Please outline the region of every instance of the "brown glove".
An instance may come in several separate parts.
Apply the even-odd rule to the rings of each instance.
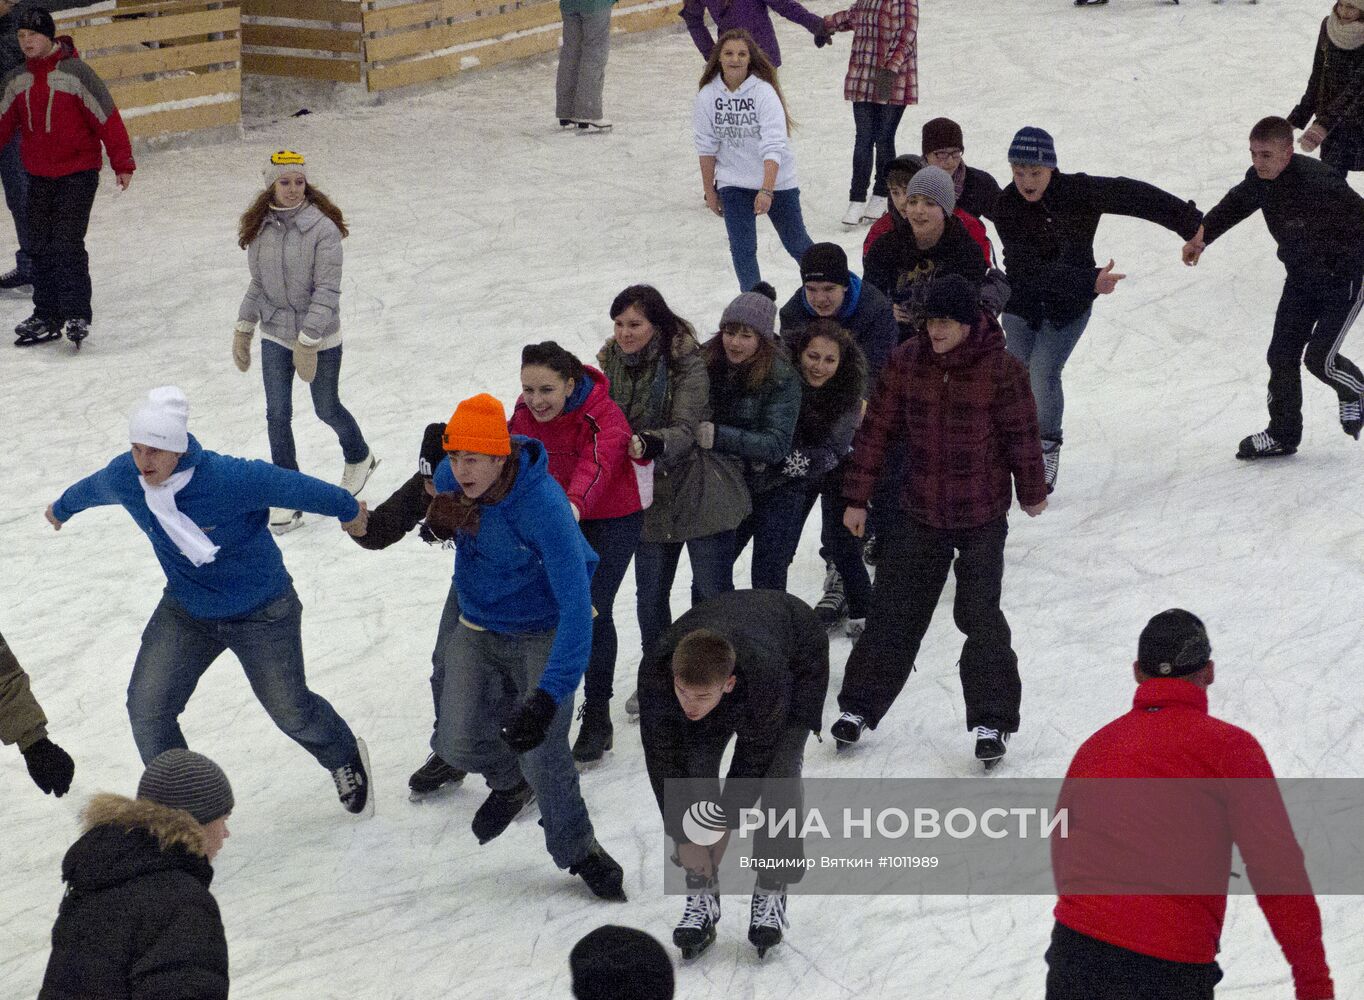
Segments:
[[[234,362],[239,371],[244,373],[249,370],[251,362],[251,344],[255,329],[255,324],[240,320],[235,324],[233,337],[232,352]]]
[[[316,375],[318,348],[321,342],[321,338],[310,335],[307,331],[300,331],[293,347],[293,361],[295,369],[302,380],[306,383],[311,383]]]

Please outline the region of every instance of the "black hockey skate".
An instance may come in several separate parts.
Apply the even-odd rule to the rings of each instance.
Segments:
[[[461,783],[468,773],[452,767],[436,754],[431,752],[424,764],[409,777],[410,800],[415,802],[420,801],[446,786]]]
[[[513,820],[535,801],[535,792],[524,779],[518,786],[507,790],[493,790],[476,812],[470,827],[481,845],[486,844],[504,832]]]
[[[975,730],[976,741],[975,750],[976,759],[982,762],[987,773],[993,770],[1003,759],[1007,751],[1007,745],[1010,733],[993,728],[979,725]]]
[[[599,898],[624,902],[627,898],[623,888],[623,869],[594,838],[585,856],[569,867],[570,874],[581,876],[593,893]]]
[[[16,336],[15,347],[25,347],[43,343],[58,339],[62,336],[61,326],[59,322],[42,317],[35,313],[17,325],[14,330]]]
[[[832,563],[826,563],[826,572],[822,597],[814,607],[815,614],[821,625],[827,630],[833,630],[847,615],[847,603],[842,578]]]
[[[760,959],[764,957],[768,949],[781,942],[784,927],[790,927],[786,915],[786,893],[784,885],[770,888],[759,884],[755,889],[751,902],[749,940],[756,948]]]
[[[862,733],[869,728],[864,716],[849,712],[844,712],[836,722],[831,726],[830,733],[834,740],[836,749],[839,753],[858,742]]]
[[[346,764],[331,771],[339,798],[344,808],[349,812],[357,815],[372,816],[376,809],[369,778],[369,758],[365,740],[357,738],[357,750],[355,758]]]
[[[1289,446],[1277,441],[1267,430],[1246,437],[1240,443],[1236,458],[1243,460],[1255,460],[1264,458],[1281,457],[1294,454],[1298,449],[1294,446]]]
[[[73,345],[79,351],[82,343],[90,334],[89,322],[83,319],[76,318],[67,321],[63,331],[64,335]]]
[[[673,942],[681,951],[683,958],[688,961],[696,959],[714,942],[716,936],[715,927],[721,915],[720,901],[714,880],[688,873],[686,880],[689,891],[682,918],[673,931]]]
[[[1358,440],[1364,427],[1364,395],[1352,401],[1340,401],[1339,406],[1340,422],[1345,433]]]

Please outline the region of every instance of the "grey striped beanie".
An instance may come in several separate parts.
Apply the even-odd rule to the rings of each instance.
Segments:
[[[226,775],[218,765],[207,757],[189,750],[176,748],[163,752],[148,765],[139,782],[136,797],[190,813],[199,824],[207,824],[230,813],[234,806],[234,797]]]

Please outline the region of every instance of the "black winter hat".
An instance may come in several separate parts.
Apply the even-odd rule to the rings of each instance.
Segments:
[[[576,943],[569,958],[575,1000],[672,1000],[674,993],[674,971],[667,952],[655,938],[641,930],[615,925],[604,925],[590,932]]]
[[[28,30],[37,32],[55,40],[56,34],[56,27],[53,17],[47,10],[34,6],[25,6],[18,9],[15,13],[15,30]]]
[[[1139,637],[1137,661],[1141,671],[1151,677],[1182,677],[1193,673],[1205,666],[1211,658],[1210,642],[1204,624],[1198,617],[1183,609],[1169,609],[1151,618]]]
[[[814,281],[825,282],[848,287],[852,284],[845,251],[837,244],[826,242],[814,244],[807,249],[800,259],[800,271],[802,283]]]
[[[966,325],[973,325],[980,314],[979,290],[968,280],[957,274],[949,274],[931,282],[926,295],[923,314],[926,319],[947,318]]]
[[[446,423],[431,423],[425,428],[419,457],[419,474],[429,479],[434,477],[435,470],[446,457],[443,442],[443,437],[446,427]]]

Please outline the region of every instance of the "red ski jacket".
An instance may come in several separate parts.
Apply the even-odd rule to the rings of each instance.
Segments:
[[[548,455],[549,472],[579,511],[582,522],[626,516],[649,506],[652,499],[652,463],[637,463],[627,454],[632,432],[625,415],[609,394],[609,379],[599,370],[586,366],[587,376],[568,399],[564,411],[548,422],[537,421],[523,400],[518,400],[509,423],[511,433],[530,437],[542,442]]]
[[[944,354],[936,354],[923,330],[896,349],[885,367],[856,438],[842,488],[851,507],[866,507],[881,471],[889,441],[903,439],[906,449],[900,507],[918,521],[943,530],[978,527],[1005,516],[1012,503],[1011,478],[1016,484],[1020,504],[1035,505],[1047,498],[1036,409],[1026,368],[1004,350],[1004,335],[995,318],[982,312],[964,342]]]
[[[983,224],[978,218],[960,209],[956,209],[953,214],[961,221],[968,234],[980,246],[988,267],[994,267],[995,263],[991,241]],[[864,268],[866,259],[872,247],[880,238],[894,229],[894,218],[888,209],[870,228],[864,241],[863,252]]]
[[[135,169],[129,136],[108,89],[94,70],[81,60],[70,36],[59,36],[56,49],[43,59],[30,59],[6,79],[0,103],[0,149],[9,142],[16,130],[22,130],[21,155],[24,169],[32,175],[55,178],[103,167],[101,143],[108,152],[110,162],[116,174],[131,174]]]
[[[1132,710],[1096,732],[1077,750],[1066,778],[1274,779],[1273,772],[1258,741],[1248,732],[1208,715],[1206,690],[1179,678],[1154,678],[1138,686]],[[1124,949],[1169,961],[1209,964],[1216,956],[1226,908],[1226,895],[1090,895],[1062,893],[1053,913],[1069,929]],[[1183,839],[1197,833],[1207,866],[1217,865],[1218,884],[1225,885],[1230,874],[1232,843],[1237,844],[1254,888],[1258,871],[1293,869],[1302,885],[1307,885],[1302,857],[1277,788],[1262,781],[1252,787],[1270,792],[1229,798],[1232,808],[1212,795],[1198,800],[1197,812],[1178,817]],[[1324,952],[1320,914],[1313,895],[1257,895],[1258,901],[1291,968],[1298,1000],[1317,1000],[1334,996]],[[1059,881],[1068,868],[1053,842]],[[1123,849],[1119,843],[1104,849],[1109,856]],[[1072,825],[1069,837],[1072,842],[1083,832]],[[1253,802],[1254,808],[1235,808]]]

